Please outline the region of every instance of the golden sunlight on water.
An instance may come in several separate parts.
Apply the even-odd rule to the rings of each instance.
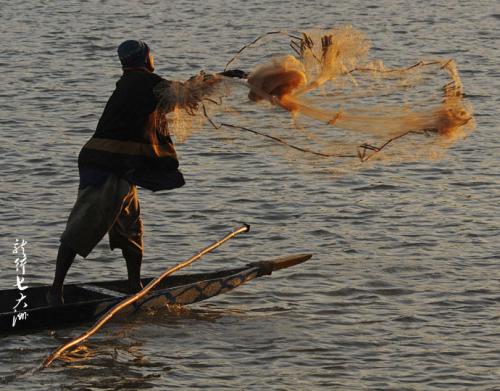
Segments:
[[[43,372],[35,370],[50,352],[88,328],[84,325],[0,336],[0,389],[53,389],[98,390],[146,389],[341,390],[376,389],[419,390],[495,390],[500,382],[499,333],[500,233],[498,129],[500,77],[498,43],[500,14],[490,2],[429,1],[424,4],[393,1],[369,3],[358,1],[225,2],[211,0],[195,5],[187,0],[136,2],[68,1],[4,3],[0,87],[1,179],[2,290],[14,288],[17,277],[12,247],[16,239],[27,240],[25,284],[32,286],[51,283],[59,239],[76,196],[78,184],[77,154],[92,133],[121,72],[115,48],[125,39],[145,39],[154,52],[158,75],[181,83],[204,72],[223,72],[226,63],[250,73],[250,82],[221,79],[211,91],[211,100],[193,116],[181,111],[171,129],[187,185],[172,192],[139,191],[145,236],[144,276],[156,276],[245,220],[253,230],[209,255],[186,273],[201,273],[227,269],[292,253],[314,253],[312,260],[252,281],[226,294],[186,308],[148,310],[120,317],[62,362]],[[118,251],[112,252],[104,239],[85,261],[77,257],[66,283],[126,279],[126,266]],[[254,45],[245,46],[267,32],[287,32],[265,36]]]

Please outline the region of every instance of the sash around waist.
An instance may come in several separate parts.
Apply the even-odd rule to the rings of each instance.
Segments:
[[[165,144],[152,144],[118,140],[93,137],[85,144],[84,148],[103,151],[113,153],[144,156],[153,158],[158,157],[176,157],[176,154],[172,144],[167,143]]]

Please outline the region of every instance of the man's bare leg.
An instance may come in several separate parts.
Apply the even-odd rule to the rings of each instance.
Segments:
[[[68,271],[72,264],[76,255],[75,251],[63,243],[61,243],[58,252],[56,263],[56,270],[54,279],[52,287],[49,290],[47,294],[47,300],[50,304],[54,305],[63,303],[63,288],[64,280]]]
[[[126,261],[128,276],[128,287],[129,293],[135,293],[142,290],[143,286],[141,282],[140,275],[142,260],[142,254],[135,252],[136,251],[124,250],[122,248],[122,253]]]

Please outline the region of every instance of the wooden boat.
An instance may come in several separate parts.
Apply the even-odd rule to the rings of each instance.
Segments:
[[[20,296],[20,291],[16,289],[0,291],[0,333],[4,334],[27,330],[55,328],[70,324],[81,323],[94,320],[127,296],[127,280],[122,280],[64,285],[65,304],[56,306],[51,306],[47,303],[45,297],[49,286],[44,286],[28,288],[22,292],[28,305],[24,310],[26,314],[26,319],[17,319],[13,326],[13,320],[20,310],[16,313],[13,309]],[[310,253],[279,258],[275,260],[250,263],[242,267],[206,273],[172,275],[168,277],[141,301],[134,305],[135,309],[142,306],[152,307],[172,304],[185,305],[208,299],[227,292],[255,278],[270,274],[274,271],[289,267],[304,262],[312,257]],[[142,279],[144,285],[148,284],[153,278],[146,278]]]

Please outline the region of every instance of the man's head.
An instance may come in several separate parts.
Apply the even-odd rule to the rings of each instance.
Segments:
[[[128,40],[120,44],[118,48],[118,56],[123,68],[145,68],[152,72],[154,71],[154,60],[149,47],[144,41],[136,40]]]

